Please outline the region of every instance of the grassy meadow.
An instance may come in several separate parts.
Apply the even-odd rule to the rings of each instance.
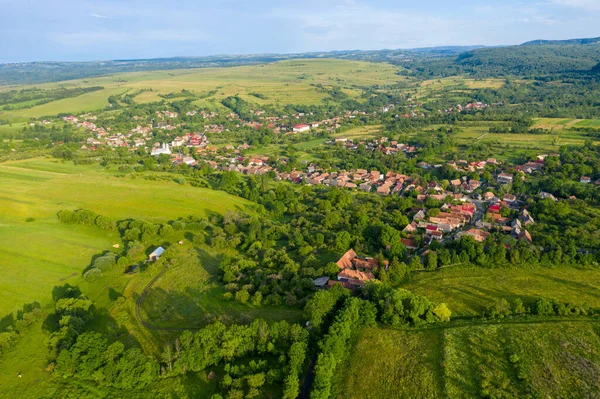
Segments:
[[[434,302],[446,302],[455,316],[479,316],[485,308],[502,298],[512,301],[519,296],[527,306],[531,306],[538,297],[554,298],[565,302],[572,302],[580,305],[587,301],[592,307],[600,307],[600,272],[593,270],[583,270],[566,268],[560,269],[548,269],[544,268],[524,269],[511,268],[493,269],[452,267],[432,272],[423,272],[413,273],[411,280],[402,286],[417,294],[426,296]]]
[[[597,323],[560,321],[532,323],[440,328],[407,331],[378,328],[370,328],[363,331],[352,353],[340,370],[334,389],[337,398],[360,399],[414,398],[533,397],[539,398],[596,397],[600,389],[600,337]]]
[[[104,231],[91,227],[60,224],[55,215],[62,209],[86,208],[114,219],[139,218],[151,221],[165,221],[192,214],[204,215],[208,212],[223,213],[228,210],[248,210],[248,203],[242,199],[228,195],[224,192],[179,185],[174,182],[152,181],[118,177],[102,171],[97,167],[80,166],[42,159],[5,163],[0,166],[0,252],[0,260],[3,266],[0,272],[0,314],[11,312],[25,303],[35,300],[43,301],[49,298],[51,288],[56,285],[76,281],[84,268],[88,265],[92,256],[120,242],[117,234]]]

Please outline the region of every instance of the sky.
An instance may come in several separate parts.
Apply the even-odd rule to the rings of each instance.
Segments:
[[[315,51],[395,49],[455,45],[510,45],[536,39],[561,39],[600,36],[600,0],[550,0],[528,1],[506,0],[369,0],[214,0],[210,2],[203,0],[0,0],[0,63],[36,61],[79,61],[235,54],[290,53]]]

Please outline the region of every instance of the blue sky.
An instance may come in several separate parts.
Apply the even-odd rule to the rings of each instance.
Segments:
[[[214,0],[210,2],[202,0],[0,0],[0,62],[62,60],[73,61],[225,54],[280,53],[358,49],[409,48],[448,45],[488,45],[515,44],[534,39],[559,39],[600,36],[600,0],[550,0],[528,1],[504,0],[422,0],[418,1],[388,0]]]

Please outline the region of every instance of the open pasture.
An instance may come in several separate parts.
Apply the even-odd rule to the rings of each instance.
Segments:
[[[413,273],[412,278],[403,287],[417,294],[426,296],[434,302],[446,302],[455,316],[474,316],[481,315],[483,310],[488,306],[503,298],[511,301],[518,297],[522,299],[528,307],[539,297],[553,298],[566,302],[572,302],[581,305],[585,302],[589,303],[592,307],[600,307],[600,272],[593,270],[535,268],[526,270],[513,268],[493,269],[453,267],[429,273],[425,272]]]
[[[377,328],[370,328],[363,331],[350,357],[337,373],[340,377],[333,389],[339,398],[414,398],[533,397],[594,397],[600,389],[600,340],[597,323],[556,321],[461,327],[448,327],[405,331]]]

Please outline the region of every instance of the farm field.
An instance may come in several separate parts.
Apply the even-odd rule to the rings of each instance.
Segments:
[[[227,210],[243,209],[248,210],[246,201],[220,191],[182,186],[175,183],[134,179],[118,178],[93,167],[87,167],[39,159],[6,163],[0,166],[0,260],[3,266],[0,272],[0,314],[11,312],[25,303],[36,300],[41,302],[48,299],[53,286],[76,280],[93,255],[119,242],[118,235],[90,227],[65,225],[58,222],[56,215],[61,209],[85,208],[116,219],[132,217],[155,221],[165,221],[192,214],[203,215],[207,212],[223,213]],[[20,248],[14,247],[17,241]]]
[[[580,305],[586,302],[595,307],[600,307],[600,272],[593,270],[533,268],[524,270],[515,268],[499,269],[467,268],[456,267],[438,270],[432,273],[413,273],[411,280],[402,286],[406,289],[420,295],[424,295],[434,302],[446,302],[455,316],[478,316],[488,306],[503,298],[511,301],[518,297],[522,299],[526,306],[531,306],[537,297],[555,298],[562,301],[576,303]]]
[[[32,118],[55,115],[61,113],[75,113],[98,110],[108,106],[108,96],[119,95],[131,90],[141,93],[135,97],[135,101],[141,103],[161,101],[160,95],[175,94],[184,89],[201,98],[196,100],[198,106],[210,105],[220,109],[219,101],[229,96],[238,95],[249,102],[259,105],[282,105],[290,104],[313,105],[321,104],[327,95],[314,85],[335,86],[339,87],[352,98],[361,93],[361,87],[404,81],[407,79],[396,74],[396,68],[388,64],[338,60],[304,59],[252,66],[127,73],[94,78],[36,85],[35,88],[48,89],[63,87],[67,88],[97,86],[104,86],[102,90],[52,102],[31,108],[11,111],[0,111],[0,118],[22,123]],[[4,90],[15,89],[9,86],[0,89]],[[263,98],[255,97],[254,93],[260,94]],[[19,85],[19,89],[29,87]]]
[[[339,398],[426,398],[519,397],[594,397],[600,389],[600,340],[597,323],[558,321],[559,322],[491,325],[403,331],[377,328],[364,329],[351,356],[346,362],[339,374],[344,376],[335,387]]]

